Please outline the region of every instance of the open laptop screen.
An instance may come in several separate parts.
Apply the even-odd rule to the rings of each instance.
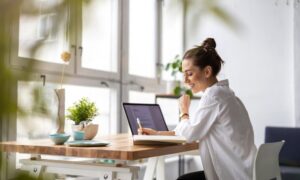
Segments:
[[[141,123],[142,127],[147,128],[151,128],[160,131],[168,131],[162,112],[158,104],[147,104],[127,103],[123,103],[123,107],[128,120],[128,121],[132,134],[137,136],[138,132],[137,118],[139,118]]]

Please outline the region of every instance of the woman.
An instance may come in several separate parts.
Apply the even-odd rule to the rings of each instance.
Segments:
[[[157,131],[147,128],[140,129],[144,134],[159,135],[180,135],[185,137],[189,142],[199,140],[199,149],[204,169],[204,173],[202,171],[186,174],[178,178],[178,180],[188,179],[195,180],[203,179],[212,180],[248,180],[252,179],[252,172],[253,164],[257,149],[254,144],[254,138],[253,129],[246,109],[241,101],[236,97],[234,93],[229,87],[228,80],[218,81],[216,77],[222,67],[223,61],[215,50],[216,44],[213,38],[208,38],[201,45],[187,51],[184,55],[182,64],[182,68],[184,75],[184,83],[189,86],[193,93],[202,93],[196,112],[190,115],[189,109],[190,103],[190,97],[184,94],[179,100],[180,108],[180,117],[181,121],[173,131]]]

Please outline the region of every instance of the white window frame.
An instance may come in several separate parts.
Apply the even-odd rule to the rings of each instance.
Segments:
[[[156,59],[155,64],[156,70],[154,78],[148,78],[129,74],[129,37],[128,39],[129,33],[129,6],[130,0],[121,0],[122,14],[122,44],[122,51],[121,62],[122,70],[121,75],[122,73],[121,80],[123,85],[122,89],[121,102],[128,102],[129,98],[129,91],[132,90],[147,92],[156,93],[160,93],[165,92],[165,87],[164,82],[159,81],[161,77],[157,76],[160,66],[161,62],[161,42],[160,38],[161,30],[161,6],[162,0],[156,0],[156,18],[155,16],[156,22],[156,26],[155,43],[157,48],[155,50],[155,57]],[[121,132],[128,132],[128,124],[124,113],[122,110],[121,130]]]
[[[123,66],[122,73],[122,82],[126,84],[132,82],[136,83],[145,87],[150,86],[157,86],[159,81],[157,78],[157,68],[155,72],[156,76],[153,78],[139,77],[141,76],[131,75],[129,73],[129,48],[128,50],[129,44],[129,37],[128,39],[129,33],[129,6],[130,0],[122,0],[122,14],[123,12],[122,20],[123,24],[122,29],[123,34],[122,35],[123,39],[122,40],[122,68]],[[160,33],[158,29],[161,27],[158,23],[158,17],[156,17],[156,23],[157,27],[155,27],[156,31],[155,38],[155,45],[156,43],[157,47],[155,50],[155,56],[156,60],[155,62],[156,68],[159,61],[160,54],[160,50],[159,33]],[[154,14],[158,14],[159,8],[160,0],[156,0],[156,13]]]
[[[117,16],[113,16],[112,19],[114,19],[114,23],[112,29],[114,30],[113,34],[117,36],[113,36],[112,45],[112,47],[116,47],[113,52],[117,61],[117,72],[110,72],[98,70],[89,69],[87,68],[81,67],[82,62],[81,55],[80,55],[84,49],[84,47],[82,47],[82,36],[81,38],[82,30],[82,20],[81,15],[82,17],[82,12],[81,3],[77,3],[78,5],[75,10],[74,15],[74,16],[77,16],[76,30],[79,32],[76,40],[76,44],[78,45],[73,44],[72,46],[76,48],[76,54],[77,52],[76,61],[76,70],[77,74],[85,76],[98,77],[102,77],[109,80],[115,81],[119,81],[121,68],[120,61],[121,51],[120,53],[121,40],[120,35],[121,37],[121,14],[120,12],[122,1],[115,0],[111,0],[113,4],[113,10],[112,14]]]

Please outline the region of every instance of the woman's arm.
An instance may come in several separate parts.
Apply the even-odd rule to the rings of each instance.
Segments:
[[[189,114],[190,100],[190,96],[188,95],[182,95],[179,100],[180,115],[180,119],[187,119],[189,118]]]

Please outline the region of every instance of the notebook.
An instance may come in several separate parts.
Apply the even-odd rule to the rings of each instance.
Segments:
[[[152,135],[138,135],[138,130],[139,126],[137,120],[138,118],[140,122],[140,123],[143,128],[150,128],[154,129],[158,131],[168,131],[168,127],[167,126],[160,107],[158,104],[149,104],[129,103],[123,103],[123,107],[128,121],[131,132],[133,136],[133,140],[134,144],[155,144],[178,143],[182,143],[186,142],[185,138],[181,136],[174,136]]]

